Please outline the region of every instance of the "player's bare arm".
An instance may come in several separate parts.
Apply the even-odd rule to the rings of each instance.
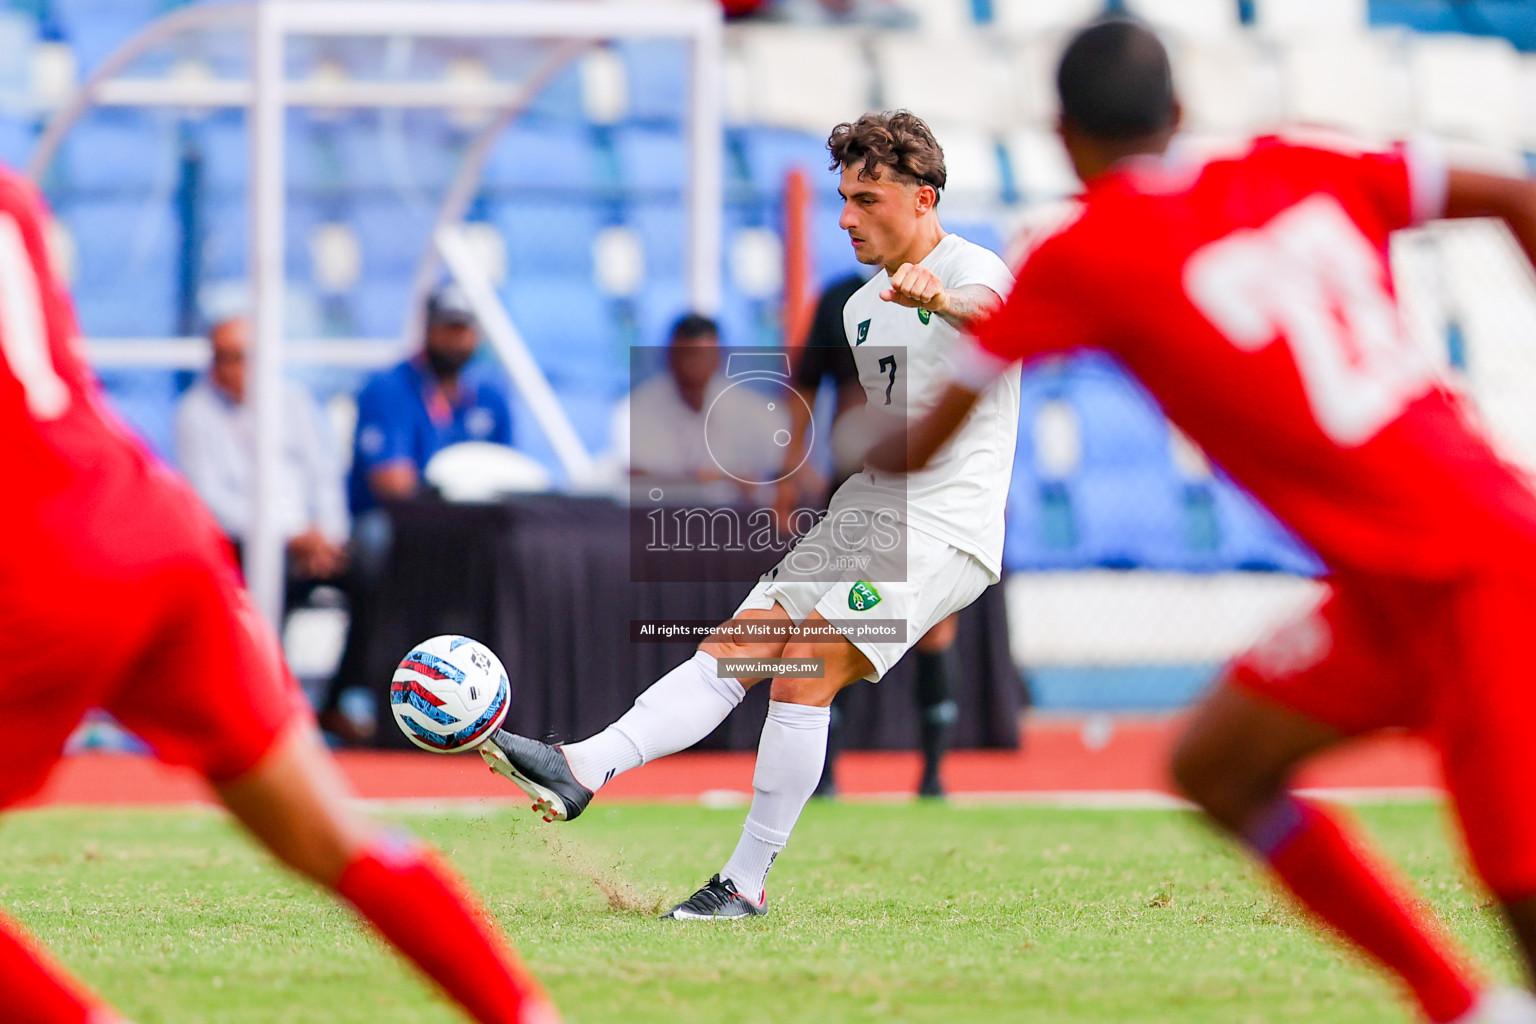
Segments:
[[[953,382],[941,395],[934,407],[923,417],[909,427],[893,429],[871,447],[865,459],[866,466],[874,471],[905,473],[924,468],[938,450],[958,429],[976,402],[979,393]]]
[[[946,290],[936,274],[919,264],[905,263],[891,277],[891,286],[881,292],[881,299],[911,308],[925,309],[939,316],[957,329],[964,330],[979,322],[1001,306],[1003,298],[985,285],[968,285]]]
[[[1528,181],[1452,168],[1448,178],[1445,212],[1446,217],[1454,219],[1488,217],[1499,217],[1508,224],[1529,261],[1536,266],[1536,183]]]

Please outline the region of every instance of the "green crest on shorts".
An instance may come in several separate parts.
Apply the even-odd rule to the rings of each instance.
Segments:
[[[929,325],[931,318],[931,311],[924,309],[918,309],[918,318],[923,325]]]
[[[856,611],[865,611],[881,602],[881,597],[873,585],[863,581],[858,581],[851,586],[848,599],[849,609]]]
[[[855,347],[862,344],[867,340],[871,322],[870,318],[858,323],[855,343]]]

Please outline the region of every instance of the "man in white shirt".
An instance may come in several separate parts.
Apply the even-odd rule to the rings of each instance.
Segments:
[[[556,747],[499,730],[480,751],[490,765],[529,794],[546,820],[571,819],[614,775],[696,743],[715,728],[760,678],[736,678],[722,660],[817,659],[819,675],[786,665],[774,678],[754,774],[754,794],[741,839],[727,864],[696,893],[663,916],[681,920],[739,918],[766,913],[765,878],[820,777],[828,736],[829,706],[838,690],[860,679],[878,680],[925,632],[973,601],[1000,576],[1004,510],[1017,434],[1018,370],[1004,374],[978,398],[976,408],[926,469],[910,474],[858,472],[837,489],[827,514],[748,595],[733,619],[702,644],[695,656],[655,682],[615,724],[583,742]],[[1013,285],[1009,271],[998,256],[943,230],[936,209],[946,177],[942,151],[925,123],[908,111],[869,114],[833,129],[827,146],[841,174],[842,218],[859,261],[880,268],[846,303],[842,321],[870,412],[923,416],[943,392],[962,332],[996,310]],[[751,629],[773,631],[770,639],[726,628],[746,620]],[[897,635],[875,633],[873,619],[900,629]]]
[[[222,320],[209,330],[212,359],[209,373],[194,383],[180,399],[175,426],[175,458],[180,468],[233,543],[243,545],[252,521],[254,412],[246,401],[246,355],[250,333],[249,320],[238,316]],[[288,575],[295,584],[336,579],[346,567],[348,521],[342,475],[327,424],[311,395],[295,381],[284,381],[281,473],[275,500],[286,542]]]
[[[665,486],[674,497],[730,503],[744,492],[753,497],[757,486],[778,476],[777,449],[763,444],[763,439],[789,427],[789,413],[750,387],[737,387],[721,371],[718,325],[708,317],[692,313],[681,316],[670,331],[665,370],[638,385],[614,413],[615,448],[626,453],[630,475]]]

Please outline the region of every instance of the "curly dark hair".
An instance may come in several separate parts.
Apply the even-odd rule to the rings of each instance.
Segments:
[[[837,124],[826,142],[831,156],[830,170],[843,170],[860,163],[859,178],[865,180],[877,177],[882,167],[887,168],[894,179],[910,184],[928,184],[938,191],[943,189],[947,180],[943,151],[926,123],[909,110],[866,113],[854,122]]]

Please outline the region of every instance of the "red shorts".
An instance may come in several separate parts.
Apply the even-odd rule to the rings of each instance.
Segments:
[[[1493,892],[1506,902],[1536,895],[1536,667],[1532,662],[1532,637],[1536,632],[1536,579],[1512,573],[1449,584],[1354,576],[1334,578],[1328,597],[1312,613],[1287,625],[1237,660],[1228,673],[1230,682],[1350,735],[1401,726],[1421,734],[1434,745],[1474,864]]]
[[[191,491],[164,471],[152,470],[92,486],[82,485],[21,510],[0,554],[0,696],[5,712],[0,752],[0,807],[12,804],[39,789],[60,757],[67,738],[88,708],[102,707],[150,745],[161,760],[194,768],[214,782],[230,780],[254,766],[307,704],[284,663],[275,637],[254,609],[231,564],[227,543]]]

